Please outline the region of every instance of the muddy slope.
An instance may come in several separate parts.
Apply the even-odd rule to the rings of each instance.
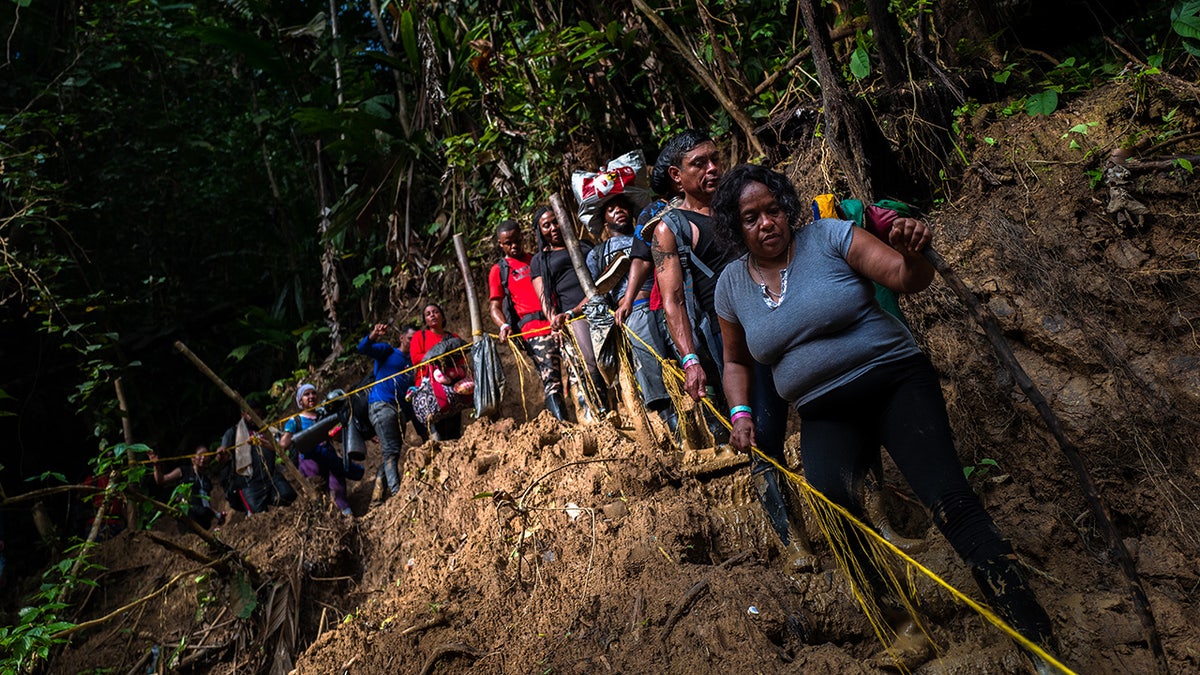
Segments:
[[[294,666],[301,673],[456,672],[499,673],[700,672],[876,673],[867,660],[881,648],[812,526],[809,531],[820,560],[817,571],[788,576],[741,467],[698,476],[672,452],[632,440],[632,433],[607,426],[561,427],[544,415],[528,422],[514,405],[515,418],[472,424],[461,441],[419,445],[408,452],[401,495],[368,510],[369,482],[355,488],[356,519],[346,519],[320,504],[286,509],[226,526],[220,536],[240,551],[247,563],[209,571],[138,533],[104,544],[100,562],[107,566],[80,619],[99,617],[188,571],[185,580],[121,618],[82,634],[54,666],[61,673],[102,665],[122,671],[173,652],[197,673]],[[1200,465],[1194,450],[1200,418],[1200,208],[1195,177],[1183,169],[1132,172],[1121,184],[1092,186],[1111,150],[1139,139],[1196,131],[1193,102],[1114,84],[1040,121],[985,108],[963,122],[963,148],[971,162],[965,186],[935,213],[936,245],[998,318],[1013,349],[1087,458],[1114,520],[1136,558],[1173,672],[1200,670],[1200,619],[1196,607],[1200,552],[1195,491]],[[972,480],[1020,555],[1059,632],[1062,659],[1079,673],[1151,673],[1153,662],[1116,565],[1054,440],[948,288],[939,282],[904,307],[941,374],[963,463],[985,469]],[[919,668],[918,673],[1019,673],[1022,661],[1006,638],[926,580],[917,582],[941,657]],[[979,597],[969,575],[890,469],[884,494],[894,521],[907,536],[928,538],[918,560],[971,597]],[[820,155],[802,150],[787,167],[804,193],[822,193]],[[168,532],[163,535],[202,551],[200,541]],[[1196,153],[1195,140],[1163,150]]]

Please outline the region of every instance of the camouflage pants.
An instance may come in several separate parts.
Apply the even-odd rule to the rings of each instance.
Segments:
[[[562,369],[561,354],[558,343],[554,335],[548,334],[541,336],[525,338],[528,348],[528,352],[534,364],[544,389],[546,396],[555,395],[561,395],[562,391],[561,375]]]

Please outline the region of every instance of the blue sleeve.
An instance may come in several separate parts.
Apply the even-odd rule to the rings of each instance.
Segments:
[[[284,425],[283,429],[284,433],[290,433],[294,434],[298,431],[299,421],[298,417],[292,417],[287,420]]]
[[[367,355],[378,361],[386,360],[391,354],[393,349],[388,343],[380,342],[372,342],[368,334],[358,343],[357,350],[360,354]]]

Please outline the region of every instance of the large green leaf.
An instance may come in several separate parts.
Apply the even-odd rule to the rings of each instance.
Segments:
[[[1038,94],[1031,95],[1026,101],[1025,109],[1029,116],[1050,115],[1057,109],[1058,101],[1058,93],[1052,89],[1048,89]]]
[[[859,45],[854,51],[851,56],[849,69],[856,79],[862,80],[869,76],[870,72],[870,66],[869,55],[866,49]]]
[[[411,10],[406,10],[401,13],[400,30],[400,37],[406,54],[414,70],[419,72],[421,64],[417,44],[417,38],[414,23],[413,14]]]

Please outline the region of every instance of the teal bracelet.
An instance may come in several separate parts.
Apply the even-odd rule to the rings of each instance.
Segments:
[[[689,353],[683,357],[681,361],[681,365],[686,369],[693,364],[699,364],[699,357],[694,353]]]
[[[730,413],[731,418],[735,415],[740,412],[744,412],[748,414],[752,414],[752,408],[747,405],[738,405],[731,408]]]

